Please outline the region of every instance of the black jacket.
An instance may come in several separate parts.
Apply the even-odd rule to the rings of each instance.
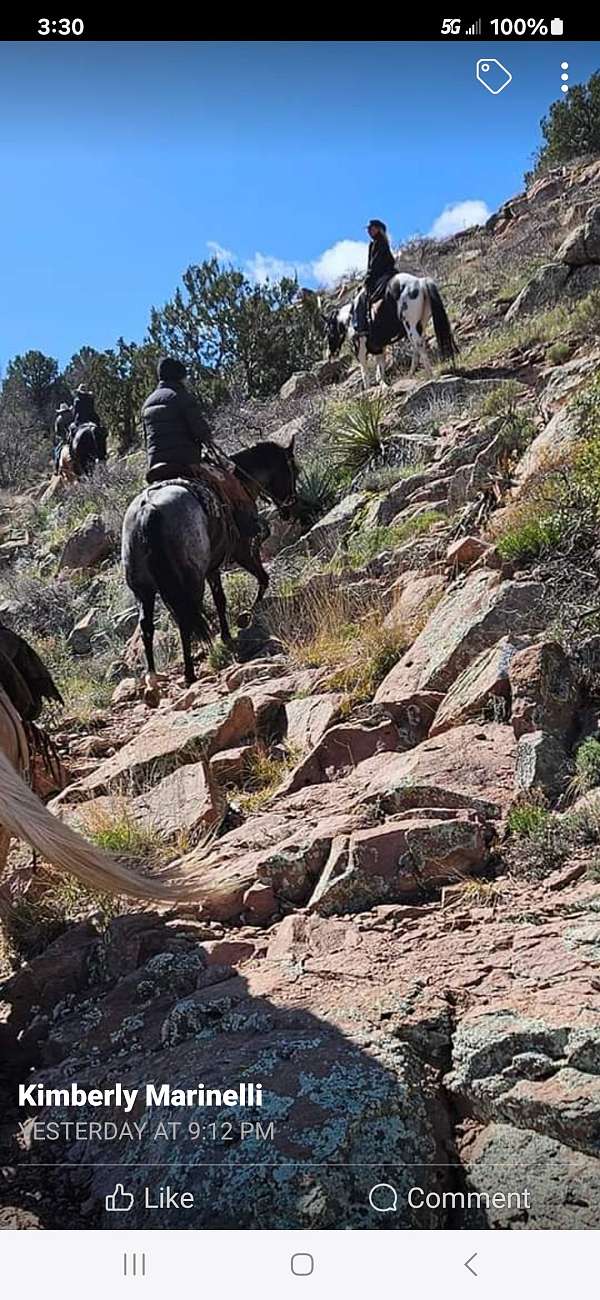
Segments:
[[[99,424],[99,418],[96,412],[94,398],[92,394],[83,392],[75,395],[73,406],[73,421],[76,426],[89,422]]]
[[[371,240],[368,253],[368,268],[364,283],[369,293],[373,292],[382,279],[391,277],[396,271],[395,260],[386,236],[382,234]]]
[[[212,443],[212,434],[199,401],[181,384],[168,385],[161,382],[156,389],[147,399],[142,409],[142,416],[148,459],[148,468],[153,468],[156,464],[171,462],[187,465],[197,463],[201,453],[201,445]]]

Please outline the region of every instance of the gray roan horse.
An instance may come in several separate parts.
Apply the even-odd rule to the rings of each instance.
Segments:
[[[232,538],[226,510],[216,491],[204,484],[177,479],[148,487],[130,503],[123,522],[122,557],[126,582],[139,604],[141,629],[148,668],[147,686],[154,689],[157,682],[153,649],[155,600],[158,593],[177,624],[181,638],[186,684],[196,680],[191,650],[192,637],[210,643],[211,635],[203,607],[205,581],[209,585],[216,608],[223,642],[231,644],[231,633],[227,622],[226,601],[219,570],[222,563],[233,561],[257,579],[259,586],[256,604],[261,600],[270,580],[261,562],[258,539]],[[237,476],[254,503],[261,494],[273,501],[283,519],[291,518],[296,504],[296,469],[293,438],[285,448],[268,440],[233,455]]]
[[[406,337],[411,342],[412,356],[410,375],[414,374],[418,364],[422,362],[429,375],[432,369],[424,330],[431,316],[441,359],[452,362],[459,352],[437,284],[433,280],[400,272],[390,278],[383,300],[374,307],[368,338],[356,334],[353,323],[355,299],[328,315],[325,320],[329,353],[332,358],[338,355],[345,341],[351,342],[360,364],[364,389],[368,388],[368,356],[375,357],[378,379],[381,383],[385,382],[385,350],[391,343]]]

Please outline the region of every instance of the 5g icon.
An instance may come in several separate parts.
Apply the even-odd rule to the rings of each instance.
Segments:
[[[461,31],[461,20],[453,18],[445,18],[442,20],[441,35],[459,35]]]

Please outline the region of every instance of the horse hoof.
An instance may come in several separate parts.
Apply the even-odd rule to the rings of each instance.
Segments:
[[[160,702],[160,695],[157,687],[146,687],[143,693],[144,702],[148,708],[154,709],[158,707]]]

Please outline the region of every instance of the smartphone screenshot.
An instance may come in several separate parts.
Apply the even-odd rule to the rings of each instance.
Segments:
[[[538,1283],[557,1296],[593,1260],[600,1182],[600,46],[590,19],[408,16],[402,40],[251,40],[206,39],[199,17],[43,17],[13,14],[0,45],[0,280],[0,1229],[0,1264],[27,1298],[52,1281],[53,1293],[164,1295],[167,1285],[218,1285],[225,1294],[364,1293],[366,1285],[520,1293]]]

